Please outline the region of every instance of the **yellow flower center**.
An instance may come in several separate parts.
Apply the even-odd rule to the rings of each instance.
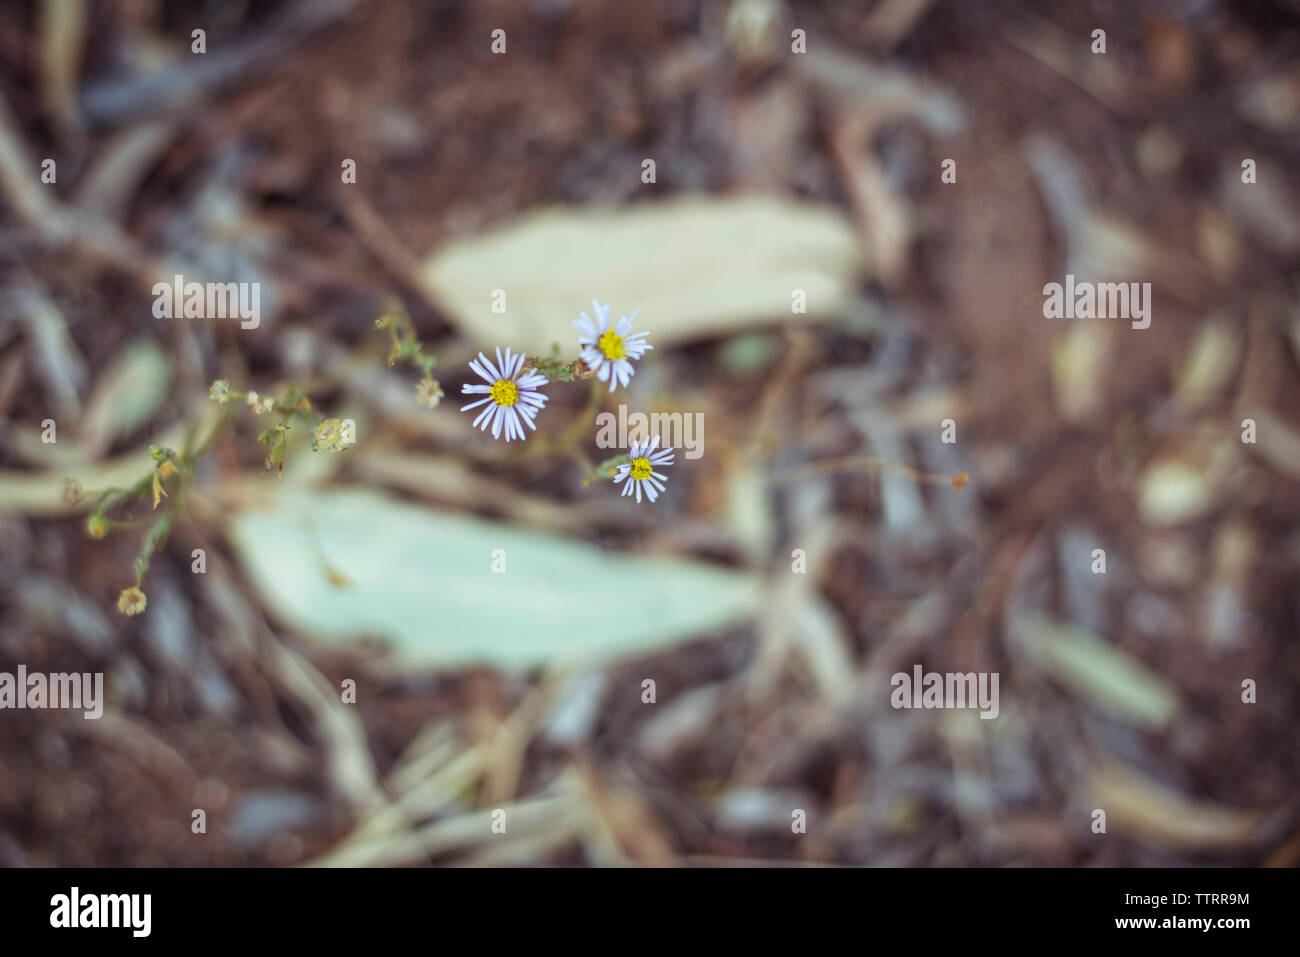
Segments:
[[[519,394],[517,385],[514,381],[506,379],[499,379],[490,387],[490,397],[499,406],[513,406],[518,400]]]
[[[647,457],[642,456],[632,460],[630,472],[632,478],[636,480],[644,480],[650,477],[652,470],[651,463]]]
[[[624,358],[625,354],[623,337],[619,336],[612,329],[602,335],[596,344],[607,359],[616,360]]]

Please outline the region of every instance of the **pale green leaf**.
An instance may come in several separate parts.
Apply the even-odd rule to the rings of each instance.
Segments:
[[[757,599],[757,577],[686,559],[627,555],[551,534],[403,503],[371,490],[314,491],[296,484],[273,490],[261,504],[232,514],[228,530],[245,570],[273,615],[305,634],[335,642],[370,635],[388,640],[398,655],[412,663],[453,666],[484,664],[512,670],[559,662],[598,661],[646,655],[747,619]],[[495,550],[504,561],[505,573],[493,573]]]
[[[84,433],[92,443],[106,445],[115,438],[130,433],[150,419],[170,394],[172,379],[172,361],[153,340],[137,340],[120,351],[100,378],[89,401],[83,425]]]
[[[722,199],[698,196],[627,208],[558,209],[539,212],[487,234],[453,244],[437,252],[423,265],[424,286],[481,348],[501,345],[547,355],[555,342],[566,356],[576,352],[576,334],[571,323],[584,310],[591,314],[593,298],[611,305],[614,317],[640,310],[636,329],[650,332],[649,342],[656,346],[707,335],[728,334],[758,323],[807,319],[791,311],[796,289],[805,292],[807,316],[834,316],[846,307],[863,263],[854,229],[838,211],[759,195]],[[505,314],[492,311],[494,290],[505,292]]]
[[[1156,730],[1167,726],[1179,707],[1176,694],[1167,682],[1126,653],[1082,628],[1061,624],[1041,616],[1029,615],[1014,619],[1013,632],[1018,643],[1041,668],[1098,708],[1127,723]]]
[[[1142,477],[1139,499],[1139,506],[1143,518],[1148,524],[1165,526],[1178,524],[1199,518],[1215,503],[1211,478],[1205,469],[1199,469],[1180,461],[1157,461],[1149,466]]]

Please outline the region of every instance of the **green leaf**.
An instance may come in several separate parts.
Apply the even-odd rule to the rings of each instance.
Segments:
[[[401,503],[374,491],[359,489],[316,491],[299,486],[268,491],[263,504],[231,515],[228,534],[250,579],[275,617],[310,636],[334,642],[372,635],[389,640],[397,654],[415,664],[454,666],[485,664],[509,670],[570,661],[601,661],[647,655],[747,619],[758,600],[758,577],[686,559],[627,555],[547,533]],[[493,573],[494,561],[504,561],[505,573]]]
[[[1127,723],[1144,728],[1159,729],[1167,726],[1179,708],[1177,695],[1167,682],[1128,654],[1080,627],[1061,624],[1038,614],[1027,614],[1013,619],[1012,630],[1017,642],[1040,667],[1102,710]]]

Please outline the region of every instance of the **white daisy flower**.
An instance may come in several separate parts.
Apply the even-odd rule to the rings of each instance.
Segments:
[[[619,384],[626,388],[634,371],[631,360],[639,360],[645,352],[653,347],[643,341],[648,332],[631,333],[632,325],[639,309],[612,324],[609,304],[602,305],[592,300],[596,316],[594,320],[584,312],[573,324],[580,334],[578,342],[582,350],[580,356],[602,382],[609,381],[611,393]]]
[[[647,444],[642,446],[634,441],[629,454],[629,461],[618,466],[613,481],[617,484],[627,479],[622,492],[624,496],[633,494],[634,489],[637,502],[641,501],[643,484],[647,495],[652,504],[665,487],[666,476],[654,470],[655,466],[672,465],[674,453],[671,447],[655,452],[660,437],[656,436]]]
[[[546,377],[534,372],[520,376],[526,355],[506,349],[504,359],[500,346],[496,351],[496,366],[480,351],[477,362],[471,360],[468,366],[488,384],[464,384],[463,394],[487,394],[487,397],[463,406],[461,412],[486,405],[472,424],[486,431],[491,426],[493,437],[500,439],[503,429],[507,443],[516,437],[526,439],[524,424],[535,431],[534,417],[544,406],[549,398],[536,390],[549,382]]]

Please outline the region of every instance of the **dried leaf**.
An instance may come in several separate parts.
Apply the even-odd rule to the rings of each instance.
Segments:
[[[1178,375],[1175,393],[1181,404],[1194,405],[1217,398],[1225,391],[1238,364],[1242,351],[1241,338],[1227,321],[1217,320],[1204,323],[1186,355]]]
[[[74,132],[78,125],[78,113],[75,100],[78,70],[83,51],[90,6],[80,0],[42,0],[39,6],[38,24],[40,53],[40,71],[43,99],[47,110],[67,132]]]
[[[1071,423],[1080,423],[1088,420],[1101,404],[1105,394],[1105,377],[1114,337],[1105,325],[1098,323],[1077,323],[1053,344],[1051,367],[1056,404],[1064,420]]]
[[[1229,807],[1206,801],[1196,800],[1158,784],[1136,771],[1115,763],[1108,763],[1091,776],[1091,803],[1106,811],[1109,826],[1167,848],[1185,850],[1237,847],[1251,842],[1264,817],[1264,812]]]
[[[615,317],[640,309],[638,328],[651,331],[649,341],[657,346],[707,335],[724,334],[792,317],[792,290],[803,290],[810,315],[833,315],[849,301],[861,260],[854,232],[838,212],[765,196],[719,199],[694,197],[627,209],[546,210],[489,234],[451,245],[432,256],[422,268],[425,287],[477,343],[509,345],[536,354],[548,354],[554,342],[567,352],[576,351],[576,334],[570,322],[596,298],[611,305]],[[506,314],[491,312],[494,290],[506,292]]]
[[[1214,502],[1212,482],[1206,471],[1176,459],[1153,462],[1142,476],[1139,495],[1139,506],[1144,521],[1154,525],[1173,525],[1192,520],[1204,514]]]

